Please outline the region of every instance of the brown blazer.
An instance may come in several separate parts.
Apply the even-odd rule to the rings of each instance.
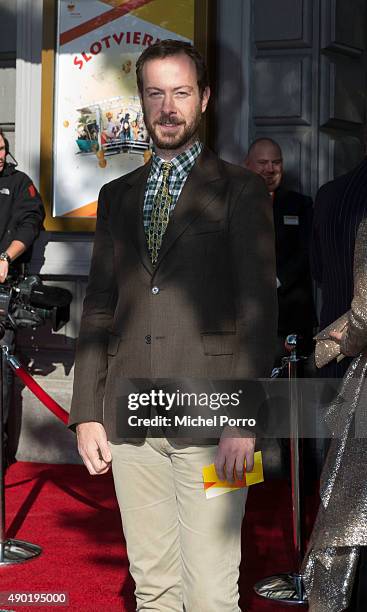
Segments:
[[[143,207],[145,188],[150,168],[149,164],[105,185],[100,192],[95,240],[88,287],[84,305],[76,356],[73,399],[69,425],[95,420],[104,424],[109,440],[117,441],[119,437],[116,427],[117,397],[121,378],[151,379],[180,377],[210,379],[269,377],[272,365],[277,323],[277,305],[272,206],[262,179],[251,172],[218,159],[210,150],[204,148],[188,177],[169,223],[155,268],[151,265],[143,225]]]

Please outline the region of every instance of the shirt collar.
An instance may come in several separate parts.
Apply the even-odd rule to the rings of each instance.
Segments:
[[[197,158],[203,150],[203,144],[197,140],[189,149],[187,149],[169,161],[173,167],[173,171],[178,177],[182,179],[186,178],[193,166]],[[161,171],[164,160],[153,152],[152,161],[152,166],[150,175],[150,179],[157,179]]]

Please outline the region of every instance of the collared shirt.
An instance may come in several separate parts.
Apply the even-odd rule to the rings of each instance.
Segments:
[[[170,161],[172,168],[169,177],[169,192],[172,197],[170,209],[170,215],[172,213],[188,176],[197,158],[201,153],[204,145],[197,140],[190,148],[181,153]],[[149,227],[155,196],[161,185],[163,176],[162,171],[162,166],[165,161],[153,153],[151,170],[148,179],[145,193],[143,213],[144,226],[146,232]]]

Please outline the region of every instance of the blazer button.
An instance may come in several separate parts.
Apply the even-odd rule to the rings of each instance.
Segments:
[[[157,295],[160,291],[159,287],[155,286],[151,289],[151,291],[153,295]]]
[[[146,334],[145,339],[146,344],[151,344],[151,335],[147,335]]]

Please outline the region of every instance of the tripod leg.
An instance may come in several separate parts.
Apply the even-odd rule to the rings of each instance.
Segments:
[[[3,464],[4,470],[6,470],[7,464],[8,438],[7,425],[11,407],[13,384],[14,376],[12,370],[8,364],[4,354],[3,356],[3,430]],[[4,336],[0,341],[0,346],[6,346],[9,354],[13,354],[15,350],[15,332],[11,329],[6,329]]]

